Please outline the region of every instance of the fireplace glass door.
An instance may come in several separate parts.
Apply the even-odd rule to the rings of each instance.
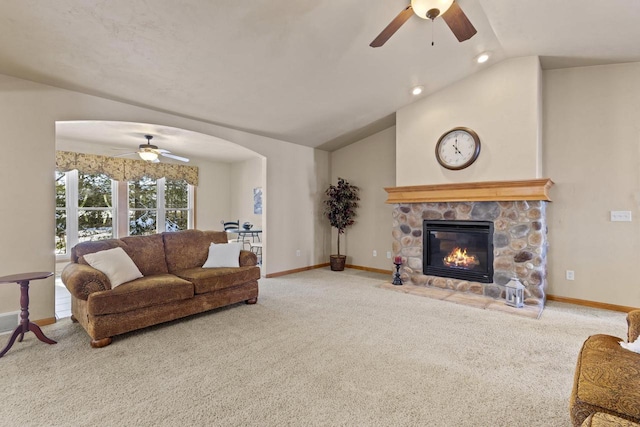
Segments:
[[[423,271],[425,275],[429,275],[488,283],[493,283],[493,222],[481,221],[437,221],[425,220],[423,226],[424,230],[423,249]]]

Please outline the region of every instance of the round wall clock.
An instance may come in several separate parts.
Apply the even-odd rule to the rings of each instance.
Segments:
[[[465,127],[456,127],[444,133],[439,139],[436,146],[435,151],[437,161],[445,168],[452,170],[458,170],[463,169],[469,166],[478,158],[480,151],[480,140],[475,131]]]

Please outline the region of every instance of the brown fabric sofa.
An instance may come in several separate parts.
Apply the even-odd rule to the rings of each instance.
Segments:
[[[62,271],[62,281],[71,293],[72,307],[72,320],[80,323],[90,336],[92,347],[102,347],[110,344],[113,336],[239,302],[257,303],[259,273],[256,254],[242,250],[239,261],[240,267],[220,268],[201,268],[207,259],[210,243],[228,243],[226,232],[187,230],[176,232],[168,232],[147,236],[134,236],[123,238],[80,243],[71,250],[71,262]],[[84,255],[121,246],[132,259],[144,277],[123,284],[113,289],[106,275],[87,264]]]
[[[598,412],[608,414],[640,424],[640,354],[622,348],[619,344],[622,339],[607,335],[592,335],[585,341],[580,352],[577,363],[572,394],[570,401],[570,412],[572,420],[574,426],[579,426],[590,416]],[[640,310],[634,310],[627,315],[628,331],[628,343],[636,340],[640,334]]]

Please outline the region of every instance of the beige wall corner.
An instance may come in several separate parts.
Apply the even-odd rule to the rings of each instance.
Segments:
[[[544,173],[554,180],[553,201],[548,207],[549,231],[549,294],[559,296],[640,308],[640,291],[636,267],[640,260],[640,125],[638,120],[640,109],[640,63],[548,70],[544,72]],[[612,222],[609,215],[611,211],[631,211],[633,222]],[[566,280],[566,270],[575,271],[575,281]]]
[[[392,212],[393,206],[385,204],[387,196],[384,187],[395,186],[395,136],[396,130],[394,126],[331,153],[331,175],[333,185],[339,176],[361,188],[358,214],[355,224],[346,230],[341,239],[341,252],[347,255],[347,264],[386,270],[391,270],[392,262],[387,257],[387,252],[391,250]],[[331,253],[335,253],[337,232],[332,228],[331,235]],[[374,249],[377,256],[373,256]]]

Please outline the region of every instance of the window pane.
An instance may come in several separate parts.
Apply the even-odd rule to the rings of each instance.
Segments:
[[[111,196],[111,179],[103,174],[88,174],[80,172],[78,174],[78,207],[112,207]]]
[[[56,199],[56,207],[66,207],[66,185],[65,174],[57,171],[55,173]]]
[[[113,225],[112,210],[78,210],[78,241],[80,242],[113,238]]]
[[[129,182],[128,186],[129,190],[129,208],[140,209],[151,209],[157,207],[156,200],[157,196],[156,181],[145,177],[136,182]]]
[[[129,235],[146,235],[155,234],[157,229],[157,212],[154,210],[137,210],[133,211],[129,211]]]
[[[188,222],[189,210],[166,210],[165,227],[165,231],[171,231],[186,230],[188,227]]]
[[[65,209],[56,209],[55,214],[56,225],[55,238],[55,254],[67,254],[67,244],[66,221],[66,217],[67,217]]]
[[[165,208],[188,208],[188,183],[184,180],[174,180],[166,179],[165,190]]]

